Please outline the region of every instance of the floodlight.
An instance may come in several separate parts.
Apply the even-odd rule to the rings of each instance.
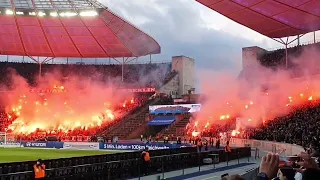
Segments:
[[[52,12],[51,11],[50,16],[55,17],[59,16],[58,15],[58,13],[56,12]]]
[[[95,11],[82,11],[84,12],[80,12],[80,16],[96,16],[99,14]]]
[[[38,12],[38,16],[42,16],[41,17],[46,15],[46,13],[42,12]]]
[[[61,15],[59,16],[64,17],[70,17],[75,16],[78,14],[74,12],[64,12],[59,14]]]
[[[6,14],[9,15],[13,15],[15,13],[11,10],[6,10]]]

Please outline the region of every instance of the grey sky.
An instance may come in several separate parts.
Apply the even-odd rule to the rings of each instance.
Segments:
[[[197,69],[210,69],[216,71],[231,71],[236,74],[241,70],[241,48],[255,45],[266,48],[279,48],[281,45],[268,38],[234,22],[217,13],[193,0],[99,0],[114,12],[128,20],[153,37],[159,42],[162,49],[161,55],[153,56],[153,59],[159,61],[166,61],[170,60],[171,56],[180,55],[185,55],[194,58],[196,62]],[[301,40],[303,41],[310,41],[310,37]]]

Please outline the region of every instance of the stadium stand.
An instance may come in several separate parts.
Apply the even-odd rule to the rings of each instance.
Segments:
[[[60,140],[67,141],[88,141],[87,136],[91,136],[94,134],[105,136],[106,133],[109,139],[113,136],[118,136],[120,139],[128,137],[134,130],[145,122],[145,114],[148,113],[148,106],[156,102],[159,104],[166,104],[168,100],[165,98],[149,99],[153,93],[135,93],[134,104],[124,107],[118,107],[117,111],[122,115],[110,123],[104,124],[103,128],[83,131],[79,130],[75,130],[69,133],[60,135]],[[160,64],[131,64],[125,65],[125,81],[117,83],[121,87],[129,88],[146,87],[154,87],[159,88],[164,85],[177,75],[177,72],[173,71],[171,73],[171,63],[164,63]],[[58,72],[62,75],[61,80],[62,82],[69,79],[66,77],[75,75],[79,77],[90,77],[94,80],[105,82],[116,79],[121,75],[121,65],[90,65],[68,64],[42,64],[42,73],[53,73]],[[36,85],[36,76],[39,72],[39,65],[32,63],[22,63],[0,62],[0,83],[4,84],[10,87],[12,80],[8,72],[13,70],[26,79],[29,84]],[[2,132],[7,125],[11,122],[9,122],[4,108],[1,108],[0,119]],[[30,135],[27,137],[20,136],[19,140],[43,140],[48,134],[44,135]]]
[[[121,120],[116,123],[112,126],[110,126],[101,133],[98,135],[104,136],[108,139],[112,139],[110,138],[115,136],[121,139],[124,139],[138,127],[142,125],[145,121],[145,115],[148,111],[149,104],[150,105],[160,100],[158,99],[151,99],[146,102],[139,107],[135,109]]]
[[[303,52],[308,49],[308,51],[319,51],[320,49],[320,44],[318,41],[318,43],[302,45],[297,46],[286,49],[288,50],[288,66],[286,70],[290,72],[290,76],[293,78],[297,78],[301,77],[304,73],[302,72],[304,71],[300,66],[296,65],[303,62],[298,62],[299,58],[298,58],[301,54]],[[285,49],[276,49],[278,50],[270,51],[262,51],[262,52],[258,54],[257,59],[260,64],[265,67],[274,70],[280,69],[284,70],[286,65]],[[251,75],[253,74],[257,74],[259,70],[254,65],[250,66],[248,66],[243,68],[243,69],[238,76],[239,79],[244,79],[251,80],[255,78]],[[307,70],[309,74],[319,74],[320,71],[319,71],[317,67],[312,67],[312,68]]]
[[[318,152],[320,149],[320,121],[319,116],[320,112],[320,108],[319,104],[314,104],[312,105],[306,105],[292,112],[288,115],[281,117],[276,118],[268,122],[267,124],[260,128],[255,129],[250,132],[251,136],[250,137],[254,139],[284,142],[292,144],[296,144],[300,145],[304,147],[308,147],[312,146],[317,148]]]
[[[164,136],[168,136],[173,134],[177,136],[181,136],[185,135],[185,129],[187,125],[190,121],[191,115],[190,113],[185,113],[181,115],[178,115],[176,119],[172,124],[165,128],[161,131],[160,130],[159,135],[160,137]]]
[[[271,51],[267,51],[263,53],[258,56],[258,59],[263,66],[272,68],[283,67],[285,66],[285,49],[279,49],[277,50]],[[287,49],[288,53],[288,58],[289,62],[288,67],[293,67],[294,65],[294,63],[289,59],[293,59],[300,56],[302,52],[306,49],[310,49],[310,48],[316,51],[319,50],[320,50],[320,43],[317,43],[313,44],[301,45],[293,47]]]
[[[139,108],[136,109],[133,114],[126,116],[123,120],[110,130],[103,133],[111,137],[114,136],[118,137],[121,139],[130,139],[139,137],[142,132],[143,134],[145,130],[148,122],[147,121],[146,115],[148,114],[149,110],[149,106],[153,105],[166,104],[171,104],[173,100],[169,97],[164,97],[158,96],[153,99],[149,100],[149,101]]]
[[[9,124],[7,124],[8,122],[7,115],[5,111],[5,108],[4,107],[0,107],[0,127],[5,127]]]
[[[138,84],[144,87],[161,87],[163,83],[171,79],[176,73],[171,71],[171,63],[167,63],[157,64],[130,64],[124,65],[124,83],[129,84]],[[42,64],[42,73],[54,72],[57,71],[61,72],[62,76],[61,78],[67,78],[68,76],[75,75],[82,77],[89,77],[94,80],[98,80],[106,82],[112,79],[121,77],[121,65],[92,65],[70,64]],[[10,69],[14,69],[17,73],[26,79],[29,84],[35,85],[37,80],[35,75],[39,74],[39,65],[32,63],[20,63],[4,62],[0,62],[0,71],[1,75],[0,79],[0,83],[2,83],[9,86],[11,84],[7,81],[10,80],[9,73]],[[148,76],[152,76],[152,78],[148,78]]]

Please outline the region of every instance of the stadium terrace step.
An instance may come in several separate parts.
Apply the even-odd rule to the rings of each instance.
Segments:
[[[140,126],[146,123],[145,119],[145,115],[149,112],[149,105],[153,105],[157,103],[161,99],[152,99],[154,100],[150,101],[140,108],[138,109],[140,110],[136,110],[134,114],[129,115],[117,124],[117,126],[110,131],[106,132],[104,132],[104,135],[108,137],[113,137],[117,136],[120,139],[125,139]]]
[[[131,126],[128,125],[136,122],[135,121],[131,119],[137,116],[137,118],[144,118],[143,110],[143,108],[144,110],[146,105],[148,108],[148,104],[152,103],[153,102],[158,100],[156,99],[152,99],[152,100],[147,101],[145,105],[141,106],[136,109],[135,109],[130,113],[123,117],[116,123],[110,126],[106,129],[100,133],[96,134],[99,136],[106,136],[108,137],[115,136],[113,132],[114,132],[118,129],[124,128],[126,129]],[[127,123],[130,122],[132,123]]]
[[[190,117],[189,115],[185,115],[182,120],[180,120],[174,123],[168,127],[159,132],[160,135],[165,135],[165,136],[173,134],[180,135],[184,135],[180,133],[179,132],[180,129],[184,129],[187,125],[189,122]]]

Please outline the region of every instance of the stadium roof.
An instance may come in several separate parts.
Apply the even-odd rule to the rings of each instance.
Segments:
[[[54,57],[82,57],[87,58],[114,57],[137,57],[152,54],[158,54],[161,50],[159,44],[151,37],[112,12],[95,0],[0,0],[0,55],[16,55],[31,56]]]
[[[200,3],[225,16],[236,22],[271,38],[279,38],[303,34],[314,31],[320,30],[320,0],[195,0]]]

